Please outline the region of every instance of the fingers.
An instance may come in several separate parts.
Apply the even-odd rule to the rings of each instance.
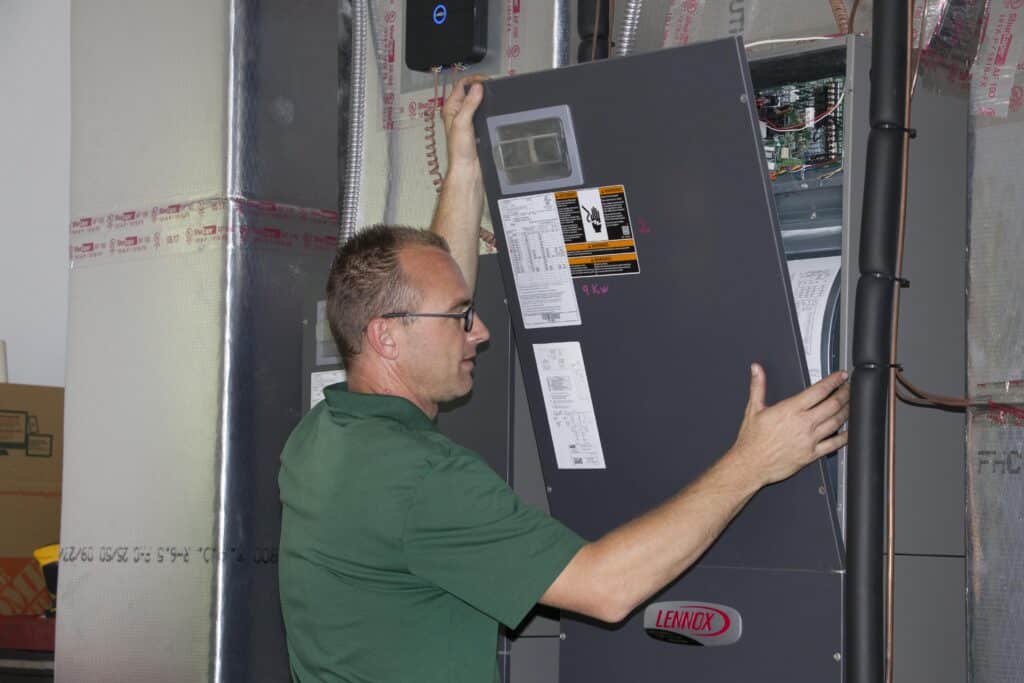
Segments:
[[[838,431],[848,419],[849,415],[849,407],[847,404],[837,413],[817,425],[812,433],[815,441],[819,441]]]
[[[815,446],[814,453],[816,458],[822,457],[839,449],[846,445],[848,440],[848,432],[842,432],[830,438],[820,442]]]
[[[809,409],[820,403],[837,389],[845,383],[848,376],[845,371],[839,371],[831,374],[795,396],[794,399],[798,408],[805,410]]]
[[[764,409],[765,405],[766,385],[765,373],[762,367],[756,363],[751,364],[751,375],[750,390],[747,408],[747,414],[753,414],[759,412]]]
[[[478,82],[474,82],[469,85],[458,112],[455,116],[454,122],[460,124],[471,125],[472,119],[477,109],[483,98],[483,86]]]
[[[850,386],[847,384],[838,389],[831,395],[812,408],[808,410],[808,416],[812,424],[818,424],[830,419],[831,417],[848,408],[850,399]]]
[[[469,117],[471,118],[483,96],[481,83],[487,77],[477,74],[460,78],[453,87],[451,92],[445,100],[442,111],[442,115],[446,122],[450,122],[466,108],[470,108]]]

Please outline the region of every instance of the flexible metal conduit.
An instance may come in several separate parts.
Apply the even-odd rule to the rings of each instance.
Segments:
[[[901,182],[907,142],[906,98],[908,56],[908,0],[876,3],[873,18],[872,61],[870,112],[871,129],[868,140],[859,261],[860,275],[857,286],[854,323],[852,391],[848,454],[847,578],[844,591],[847,683],[878,683],[885,680],[885,653],[883,631],[883,530],[887,409],[899,251],[899,227],[905,208],[905,188]]]
[[[359,205],[361,178],[363,162],[363,137],[365,110],[365,80],[368,15],[367,0],[352,0],[351,65],[348,99],[348,117],[347,148],[341,176],[342,199],[339,220],[339,245],[347,241],[355,232]]]
[[[642,0],[628,0],[623,13],[623,20],[615,47],[617,56],[626,56],[630,54],[632,50],[638,28],[639,21],[642,8]]]

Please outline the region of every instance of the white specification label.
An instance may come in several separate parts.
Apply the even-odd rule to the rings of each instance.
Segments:
[[[554,195],[549,193],[498,200],[499,209],[504,230],[517,293],[525,328],[529,329],[581,325],[581,318],[572,279],[561,225]]]
[[[581,348],[579,342],[559,342],[533,345],[550,430],[558,469],[606,469],[605,463]]]
[[[310,408],[314,407],[324,399],[323,391],[326,387],[346,380],[346,372],[343,368],[338,370],[324,371],[311,373],[310,378]]]
[[[795,259],[788,262],[792,290],[804,347],[810,382],[814,383],[820,380],[823,375],[821,352],[822,346],[822,337],[825,330],[828,297],[841,266],[841,256],[806,259]]]

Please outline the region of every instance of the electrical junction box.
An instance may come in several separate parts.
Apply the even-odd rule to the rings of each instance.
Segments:
[[[405,63],[413,71],[429,71],[436,67],[446,67],[456,64],[472,64],[481,61],[487,52],[487,0],[407,0],[405,20]]]

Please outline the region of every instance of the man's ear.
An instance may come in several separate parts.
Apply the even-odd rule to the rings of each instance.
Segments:
[[[386,360],[393,360],[397,359],[398,353],[398,348],[396,340],[391,332],[389,322],[381,318],[373,318],[367,326],[367,338],[368,342],[375,354]]]

